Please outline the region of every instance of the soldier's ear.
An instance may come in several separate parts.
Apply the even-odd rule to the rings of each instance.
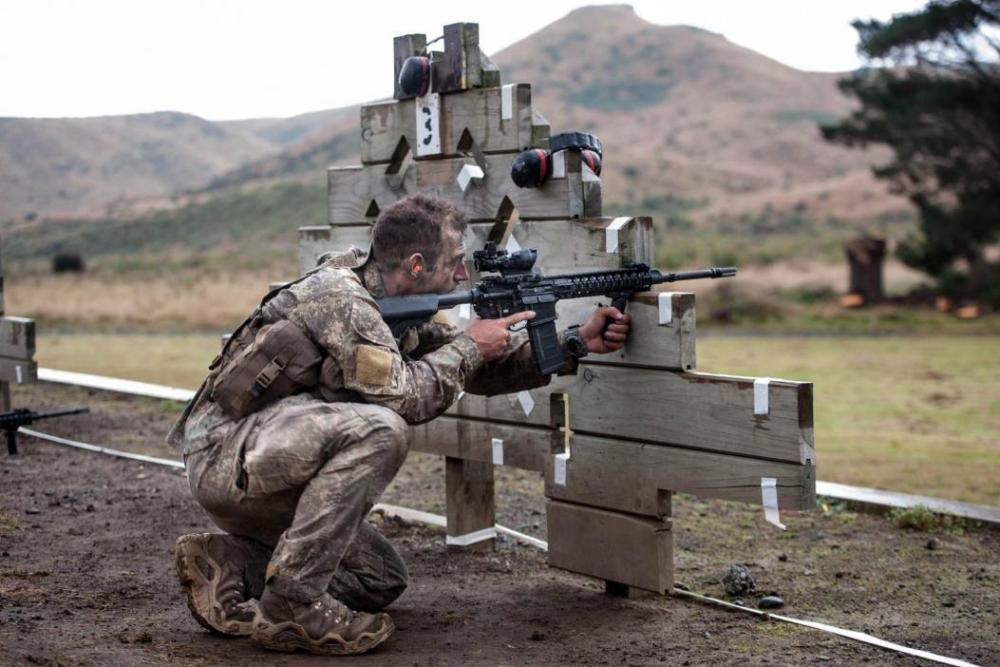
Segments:
[[[414,253],[406,260],[406,266],[412,278],[417,278],[421,277],[426,269],[426,263],[422,253]]]

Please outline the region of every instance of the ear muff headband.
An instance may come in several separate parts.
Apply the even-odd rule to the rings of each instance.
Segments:
[[[550,151],[554,153],[561,150],[589,150],[602,157],[602,145],[599,139],[595,136],[591,134],[583,132],[565,132],[551,136],[549,141]]]

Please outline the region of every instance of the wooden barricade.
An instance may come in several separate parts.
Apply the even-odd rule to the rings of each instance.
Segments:
[[[465,394],[440,418],[413,429],[412,449],[446,456],[447,543],[459,547],[490,547],[494,532],[493,466],[506,465],[544,472],[550,564],[606,580],[610,592],[627,593],[634,588],[666,594],[673,586],[671,497],[674,492],[801,510],[815,506],[815,482],[811,383],[709,374],[696,371],[694,294],[683,292],[652,292],[635,295],[627,307],[633,318],[632,335],[622,352],[583,359],[575,376],[555,376],[548,387],[490,398]],[[432,91],[422,98],[405,98],[397,85],[395,99],[361,108],[362,165],[328,170],[330,225],[300,228],[300,271],[310,270],[323,252],[367,245],[372,222],[386,206],[417,191],[448,199],[470,218],[466,241],[470,253],[489,239],[508,249],[537,248],[539,269],[546,274],[618,268],[629,262],[651,263],[653,244],[650,219],[602,217],[600,180],[574,151],[554,154],[554,175],[542,188],[518,189],[510,179],[510,166],[519,150],[547,146],[549,123],[533,108],[529,84],[502,84],[495,68],[478,49],[478,26],[466,23],[445,27],[445,53],[432,55]],[[584,322],[600,299],[560,302],[560,328]],[[409,35],[395,39],[396,75],[406,57],[422,51],[425,35]],[[467,310],[449,314],[459,324],[469,321]]]
[[[0,412],[11,411],[10,384],[24,384],[37,382],[37,364],[34,360],[35,348],[35,322],[29,318],[3,316],[5,311],[3,280],[2,258],[0,258]],[[8,441],[9,454],[17,454],[16,447]]]

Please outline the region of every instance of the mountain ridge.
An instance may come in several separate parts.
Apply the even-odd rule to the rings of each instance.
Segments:
[[[640,18],[628,4],[579,8],[494,55],[506,82],[531,82],[534,105],[558,131],[574,129],[596,132],[605,144],[604,198],[609,210],[636,209],[645,203],[671,197],[690,203],[684,215],[702,223],[768,208],[805,210],[833,218],[861,218],[906,210],[906,203],[891,196],[868,172],[881,155],[877,150],[863,153],[827,144],[819,137],[817,122],[844,116],[852,105],[836,88],[837,74],[803,72],[728,41],[723,35],[691,26],[661,26]],[[256,187],[286,180],[321,182],[323,162],[356,163],[359,150],[358,106],[306,113],[287,119],[252,119],[214,122],[179,113],[175,119],[189,145],[178,147],[179,167],[153,150],[148,169],[136,169],[131,151],[119,148],[118,161],[151,178],[130,193],[135,197],[164,197],[185,192],[206,195],[229,188]],[[42,214],[62,213],[55,204],[74,195],[38,197],[32,203],[16,196],[6,176],[0,176],[0,221],[24,215],[30,203]],[[14,185],[38,181],[41,190],[60,184],[67,167],[55,159],[48,172],[36,177],[21,173]],[[97,199],[120,194],[96,186],[72,214],[106,213],[108,203]],[[10,160],[10,151],[0,119],[0,164]],[[212,146],[210,126],[219,133],[212,156],[199,155],[196,147]],[[158,134],[139,122],[140,130],[154,135],[152,148],[163,145]],[[662,208],[651,213],[669,216]]]

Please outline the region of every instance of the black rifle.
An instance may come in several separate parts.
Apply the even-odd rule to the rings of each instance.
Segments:
[[[480,318],[497,319],[522,311],[535,311],[535,317],[527,322],[528,335],[538,369],[544,375],[558,370],[565,364],[565,352],[559,343],[555,323],[558,300],[602,296],[606,296],[619,311],[624,312],[627,301],[634,293],[648,290],[655,284],[677,281],[735,276],[736,267],[719,267],[679,273],[662,273],[643,264],[629,264],[620,269],[544,277],[533,270],[538,253],[532,248],[509,253],[497,249],[495,242],[488,242],[483,250],[473,253],[477,271],[498,274],[483,276],[472,290],[440,294],[423,294],[380,298],[377,302],[384,318],[397,338],[411,327],[428,321],[437,311],[463,304],[471,304]]]
[[[9,455],[17,455],[17,430],[22,426],[30,425],[35,421],[64,416],[88,413],[90,408],[83,407],[67,410],[44,413],[35,412],[28,409],[18,409],[0,414],[0,426],[6,433]]]

